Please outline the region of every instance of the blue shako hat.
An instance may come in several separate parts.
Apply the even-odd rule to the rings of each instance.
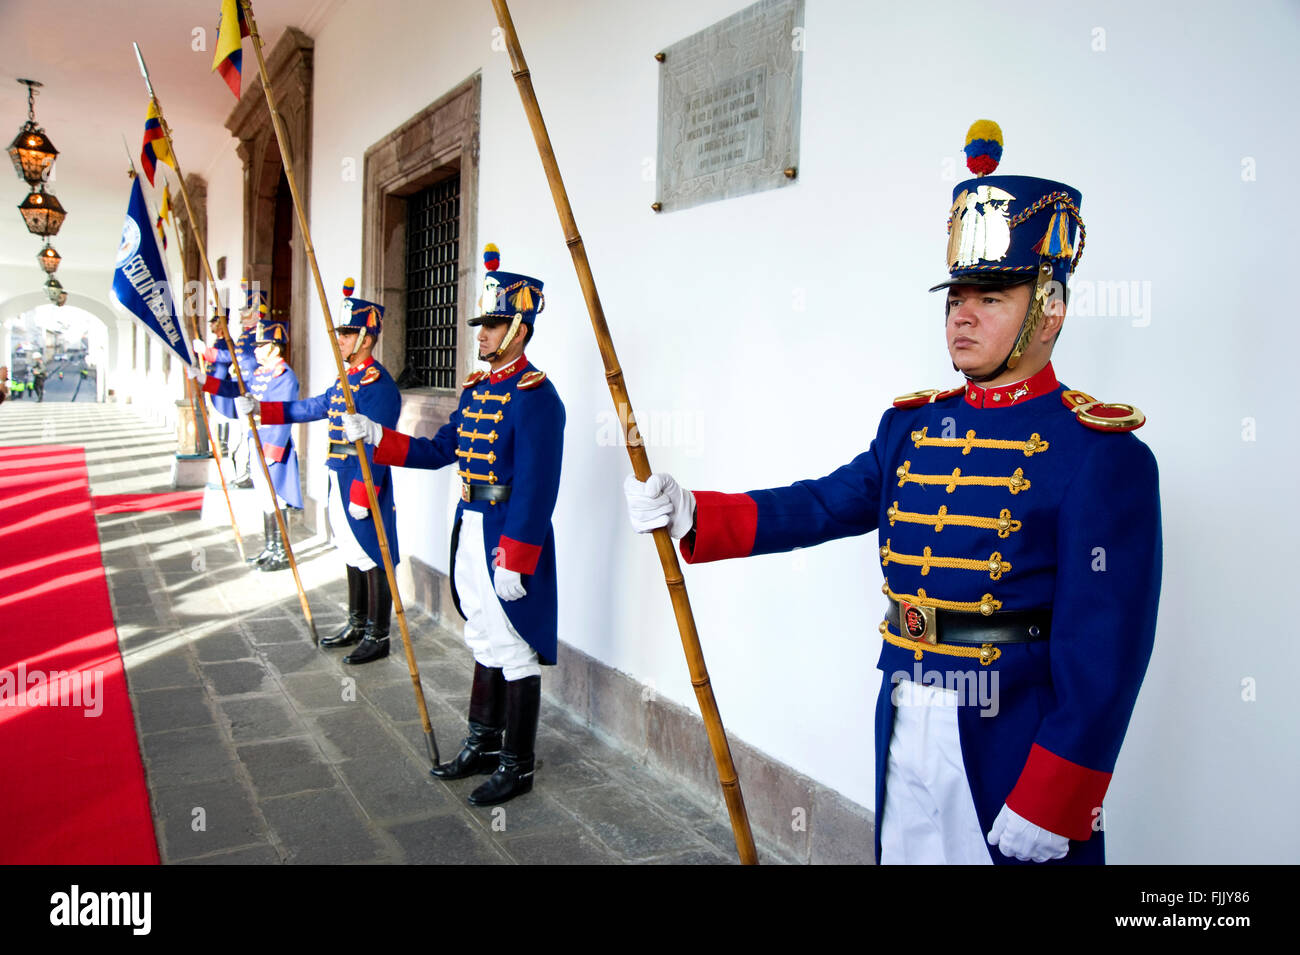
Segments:
[[[257,344],[272,343],[287,345],[288,337],[287,324],[283,322],[264,320],[257,327],[255,340]]]
[[[343,312],[340,323],[335,327],[335,331],[355,331],[378,338],[381,329],[384,307],[374,302],[352,297],[356,282],[350,277],[344,280],[343,288],[344,300],[342,308]]]
[[[1051,278],[1063,288],[1080,260],[1086,234],[1080,214],[1081,192],[1061,182],[1026,176],[992,176],[1002,155],[1002,133],[996,122],[978,119],[969,129],[966,143],[967,165],[977,176],[955,186],[948,219],[947,263],[950,277],[929,290],[962,284],[1003,287],[1037,280],[1043,263],[1051,266]]]
[[[518,316],[523,324],[534,325],[537,316],[544,308],[543,282],[539,279],[525,275],[498,270],[500,255],[498,248],[490,243],[484,248],[484,262],[487,269],[481,296],[478,301],[479,314],[468,320],[468,325],[475,326],[488,322],[512,321]]]
[[[259,305],[266,305],[270,302],[268,292],[259,288],[255,289],[254,284],[244,277],[240,282],[242,297],[241,311],[251,311],[257,309]]]

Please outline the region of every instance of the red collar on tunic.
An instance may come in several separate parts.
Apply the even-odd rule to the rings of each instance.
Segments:
[[[373,356],[369,356],[364,361],[357,365],[348,369],[348,373],[349,377],[362,372],[372,364],[374,363]]]
[[[496,371],[491,372],[489,379],[492,384],[497,384],[522,372],[528,363],[525,355],[521,354],[519,357],[507,365]]]
[[[965,402],[975,408],[1001,408],[1010,407],[1036,397],[1054,392],[1059,385],[1050,362],[1044,368],[1029,378],[1016,383],[989,388],[984,387],[974,382],[967,382]]]

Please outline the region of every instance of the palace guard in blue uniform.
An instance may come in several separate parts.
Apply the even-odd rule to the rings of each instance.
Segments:
[[[1152,650],[1162,562],[1157,466],[1149,449],[1132,432],[1146,420],[1132,405],[1102,403],[1057,381],[1050,356],[1065,315],[1065,286],[1084,248],[1079,191],[1061,183],[1024,176],[990,176],[1001,156],[1001,134],[994,122],[980,120],[967,135],[968,164],[977,177],[957,185],[949,212],[948,279],[930,291],[945,289],[947,348],[964,385],[903,396],[884,414],[870,448],[826,477],[744,494],[689,492],[663,473],[625,486],[633,527],[642,532],[667,525],[690,563],[784,551],[877,530],[886,604],[879,666],[883,674],[876,710],[876,853],[884,863],[1103,862],[1102,803]]]
[[[499,270],[499,250],[488,244],[484,253],[486,276],[478,313],[468,324],[478,327],[479,358],[491,367],[466,378],[457,409],[432,439],[414,437],[382,427],[364,412],[344,421],[349,434],[375,445],[375,460],[387,465],[433,469],[456,464],[462,491],[451,539],[452,594],[458,610],[465,619],[465,638],[476,660],[469,709],[469,734],[456,758],[431,770],[443,780],[492,773],[468,798],[473,805],[495,805],[532,790],[535,740],[540,703],[540,667],[557,662],[557,590],[552,515],[559,489],[565,410],[554,385],[523,354],[544,304],[541,280]]]
[[[298,380],[283,356],[287,347],[287,326],[280,322],[263,321],[256,326],[254,339],[257,367],[244,379],[249,395],[260,402],[279,402],[295,400],[298,394]],[[262,448],[279,505],[283,508],[285,525],[289,525],[290,509],[301,510],[303,506],[296,449],[293,442],[291,425],[262,423],[259,428]],[[289,567],[288,558],[275,514],[268,505],[260,465],[252,468],[255,483],[259,488],[263,507],[265,544],[263,551],[248,561],[264,571],[278,571]],[[229,414],[234,415],[233,400],[239,393],[238,382],[231,378],[204,375],[190,368],[189,373],[212,398],[218,409],[230,404]]]
[[[337,545],[348,568],[349,619],[337,634],[321,639],[320,646],[328,648],[358,645],[342,662],[357,665],[388,656],[392,600],[355,445],[346,439],[341,421],[347,406],[337,379],[326,392],[310,399],[260,403],[262,425],[278,425],[328,419],[328,514]],[[357,411],[388,427],[395,427],[400,413],[401,395],[389,372],[371,356],[382,327],[383,307],[375,303],[350,297],[354,284],[350,278],[345,284],[344,320],[335,329],[339,347],[347,365],[347,377]],[[400,560],[393,493],[388,467],[374,460],[373,449],[366,449],[394,568]]]
[[[267,319],[269,311],[266,294],[250,287],[246,279],[240,282],[244,301],[240,313],[240,331],[234,340],[240,372],[247,382],[258,366],[256,354],[256,335],[259,322]],[[252,488],[252,440],[245,423],[236,412],[231,398],[213,395],[213,407],[223,416],[236,420],[234,441],[229,442],[229,456],[234,472],[232,479],[233,487]],[[210,321],[210,329],[216,339],[212,346],[205,346],[200,338],[194,341],[195,354],[201,356],[210,366],[209,374],[217,378],[234,377],[230,369],[231,356],[219,324],[228,318],[229,310],[222,310],[222,315],[214,315]],[[225,436],[229,437],[230,427],[225,425]],[[250,558],[250,562],[257,562],[258,558]]]

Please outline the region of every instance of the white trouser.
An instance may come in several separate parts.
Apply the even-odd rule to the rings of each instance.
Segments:
[[[260,461],[252,461],[251,468],[253,481],[256,494],[264,514],[269,515],[275,513],[271,503],[271,496],[267,489],[266,481]],[[280,509],[287,507],[286,502],[277,493],[274,500]],[[268,469],[271,462],[267,461]]]
[[[329,487],[328,494],[328,517],[334,533],[335,544],[347,564],[364,572],[376,567],[377,563],[370,558],[352,533],[347,513],[346,499],[341,490],[336,471],[329,469],[328,474]]]
[[[881,838],[881,864],[992,864],[988,847],[974,804],[964,767],[958,728],[957,691],[901,679],[894,689],[895,719],[888,752]]]
[[[246,417],[241,417],[234,422],[232,429],[235,433],[229,451],[229,457],[231,462],[235,481],[251,475],[252,467],[252,436],[248,429]]]
[[[501,606],[493,585],[487,565],[484,544],[482,517],[480,513],[466,509],[463,513],[455,559],[454,578],[461,609],[465,616],[464,637],[476,661],[484,667],[502,668],[505,680],[512,681],[532,676],[540,676],[541,670],[536,652],[515,631]]]

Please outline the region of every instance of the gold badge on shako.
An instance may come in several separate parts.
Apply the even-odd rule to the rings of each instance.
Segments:
[[[996,186],[980,185],[973,189],[963,190],[956,198],[950,211],[952,226],[948,248],[948,267],[970,267],[981,261],[999,261],[1004,258],[1010,246],[1009,203],[1016,197]]]

